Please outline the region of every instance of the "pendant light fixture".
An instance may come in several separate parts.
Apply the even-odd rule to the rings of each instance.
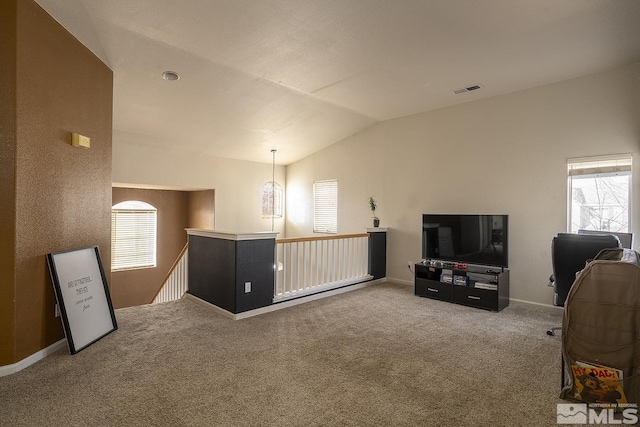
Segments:
[[[272,171],[271,194],[271,231],[274,232],[275,210],[275,158],[277,150],[275,149],[271,149],[272,157]]]

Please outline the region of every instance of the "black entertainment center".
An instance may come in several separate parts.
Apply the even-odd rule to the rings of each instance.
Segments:
[[[415,295],[457,303],[490,310],[500,311],[509,304],[508,238],[508,215],[479,215],[463,214],[459,215],[423,214],[422,247],[423,261],[415,265]]]

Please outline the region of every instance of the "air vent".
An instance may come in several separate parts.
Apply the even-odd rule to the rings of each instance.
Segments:
[[[481,85],[477,84],[464,88],[458,89],[453,91],[455,95],[465,93],[481,89],[482,87]]]

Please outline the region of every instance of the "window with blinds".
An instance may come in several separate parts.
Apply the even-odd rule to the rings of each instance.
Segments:
[[[156,261],[157,209],[151,205],[138,201],[125,201],[112,206],[111,247],[111,270],[116,271],[156,267]]]
[[[632,158],[631,154],[568,159],[567,163],[568,177],[568,231],[575,233],[582,229],[586,230],[620,232],[630,232],[630,215]]]
[[[325,180],[323,181],[314,181],[313,188],[314,210],[313,209],[314,219],[313,231],[316,233],[324,233],[337,234],[337,217],[338,195],[338,180]]]
[[[284,200],[282,187],[277,182],[266,182],[262,188],[262,212],[263,218],[272,218],[270,217],[281,218],[283,215],[283,200]]]

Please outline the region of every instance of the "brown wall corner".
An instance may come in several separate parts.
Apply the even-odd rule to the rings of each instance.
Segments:
[[[17,8],[16,1],[2,1],[0,5],[0,60],[0,127],[0,240],[0,297],[0,366],[10,365],[15,362],[15,225],[16,192],[15,187],[16,101],[16,51],[17,29]]]
[[[215,229],[215,190],[202,190],[200,191],[193,191],[188,193],[189,197],[189,220],[187,228]]]
[[[112,188],[112,205],[129,200],[138,200],[154,206],[157,210],[157,266],[153,268],[112,272],[111,277],[111,296],[115,308],[119,308],[147,304],[151,302],[173,264],[187,241],[185,229],[188,222],[188,193],[181,191],[123,188]],[[105,269],[111,269],[109,264]]]
[[[49,253],[95,245],[100,247],[103,263],[110,265],[110,233],[113,72],[32,0],[17,1],[16,72],[16,119],[15,172],[16,176],[15,233],[15,361],[22,360],[63,338],[60,318],[54,318],[54,295],[45,256]],[[91,149],[85,149],[71,146],[71,132],[77,132],[91,138]]]

